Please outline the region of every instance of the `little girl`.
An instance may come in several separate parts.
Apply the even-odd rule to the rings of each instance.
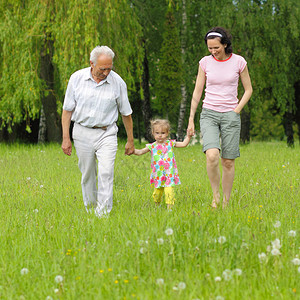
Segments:
[[[191,136],[189,135],[185,138],[183,142],[177,142],[174,140],[169,140],[170,125],[168,120],[159,119],[151,121],[151,131],[154,138],[155,142],[151,144],[146,144],[146,147],[142,149],[135,149],[134,155],[142,155],[150,151],[151,151],[151,166],[152,172],[150,176],[150,185],[155,187],[153,197],[156,204],[159,205],[164,191],[165,193],[166,204],[169,210],[171,209],[175,201],[173,186],[180,184],[175,157],[173,151],[173,147],[183,148],[189,144]]]

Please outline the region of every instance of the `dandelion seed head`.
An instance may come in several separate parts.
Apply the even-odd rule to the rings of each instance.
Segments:
[[[272,244],[273,249],[278,249],[278,250],[282,247],[281,244],[281,243],[279,239],[275,239],[275,240],[271,242]]]
[[[164,242],[163,238],[158,238],[157,240],[157,244],[160,245],[162,245]]]
[[[271,252],[271,254],[274,256],[278,256],[282,254],[280,252],[279,249],[275,248],[273,248]]]
[[[226,269],[222,274],[225,281],[228,281],[232,279],[232,272],[230,270]]]
[[[237,268],[238,269],[236,269],[233,271],[235,275],[239,276],[242,275],[242,270]]]
[[[159,278],[157,279],[156,280],[156,284],[160,285],[164,285],[164,279],[163,278]]]
[[[296,231],[292,230],[288,232],[288,236],[293,237],[297,236],[296,235]]]
[[[225,236],[221,236],[218,238],[218,242],[221,244],[225,243],[226,241],[226,237]]]
[[[168,237],[169,236],[173,234],[173,229],[169,228],[168,227],[165,231],[165,233]]]
[[[61,275],[57,275],[55,278],[55,282],[57,283],[61,283],[63,281],[63,277]]]
[[[147,249],[143,247],[140,248],[140,253],[143,254],[145,254],[147,251]]]
[[[215,282],[220,282],[222,280],[220,276],[216,276],[218,277],[215,277]]]
[[[186,284],[183,282],[179,282],[178,285],[178,289],[181,290],[185,289],[186,288]]]
[[[267,257],[265,253],[262,253],[258,254],[258,257],[260,261],[261,262],[265,261]]]
[[[296,265],[300,265],[300,259],[298,258],[294,258],[292,261],[293,264]]]
[[[275,228],[279,228],[281,226],[281,222],[280,221],[276,221],[273,225]]]
[[[128,247],[132,245],[132,243],[129,239],[126,243],[126,247],[127,245]]]
[[[20,275],[25,275],[29,273],[29,270],[27,268],[23,268],[24,269],[21,269],[20,273],[22,274]]]
[[[59,293],[59,289],[55,288],[57,289],[54,289],[55,294],[56,293]]]

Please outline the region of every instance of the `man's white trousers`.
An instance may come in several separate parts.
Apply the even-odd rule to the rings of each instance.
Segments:
[[[96,215],[100,216],[111,211],[113,203],[113,189],[114,165],[117,149],[117,136],[118,128],[115,123],[107,127],[107,130],[99,129],[95,129],[82,126],[79,124],[75,123],[73,129],[73,136],[74,144],[79,161],[77,162],[82,175],[81,184],[84,204],[87,210],[91,209],[95,209]],[[98,170],[98,188],[97,185],[97,168]]]

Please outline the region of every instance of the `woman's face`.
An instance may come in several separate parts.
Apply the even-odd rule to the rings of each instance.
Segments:
[[[228,58],[228,57],[225,52],[225,49],[227,45],[221,44],[220,39],[219,37],[212,39],[207,39],[207,46],[210,53],[218,60],[224,60]]]

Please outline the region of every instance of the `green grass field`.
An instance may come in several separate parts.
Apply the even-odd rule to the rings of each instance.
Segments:
[[[82,201],[80,181],[81,174],[77,166],[77,157],[74,150],[71,157],[64,156],[59,145],[10,145],[0,144],[0,195],[1,201],[0,234],[1,238],[0,257],[0,299],[192,299],[300,299],[300,187],[300,153],[298,143],[294,149],[287,148],[285,143],[253,143],[241,147],[241,156],[236,162],[236,174],[231,201],[227,209],[211,210],[211,191],[205,168],[205,157],[199,145],[174,150],[182,184],[176,188],[176,203],[172,212],[168,212],[165,205],[156,208],[151,198],[152,190],[149,184],[150,164],[150,155],[124,157],[124,143],[120,142],[115,166],[114,205],[110,217],[101,219],[86,213]]]

